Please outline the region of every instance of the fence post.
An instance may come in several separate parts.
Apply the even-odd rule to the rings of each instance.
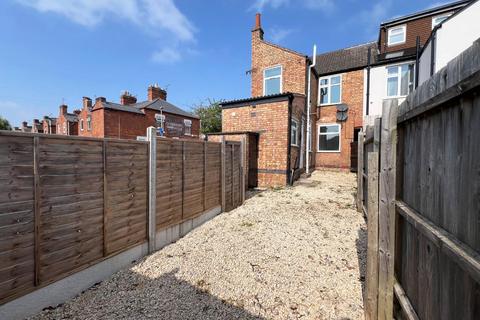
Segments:
[[[395,208],[396,168],[397,119],[398,109],[398,101],[395,99],[388,99],[383,101],[382,113],[380,155],[380,182],[379,187],[380,191],[379,212],[379,274],[378,313],[379,319],[388,320],[393,318],[393,297],[394,275],[395,226],[395,220],[396,212]]]
[[[225,146],[225,138],[223,135],[221,138],[221,204],[222,212],[225,212],[226,199],[225,198],[226,187],[225,182],[226,169],[225,162],[225,151],[226,153]]]
[[[241,178],[241,204],[243,204],[245,200],[245,171],[246,151],[246,138],[242,137],[241,141],[240,156],[241,166],[240,164]]]
[[[157,146],[156,137],[156,127],[147,127],[147,139],[149,143],[149,174],[148,179],[149,183],[148,204],[148,247],[149,253],[155,252],[156,242],[156,144]]]
[[[363,128],[358,134],[358,142],[357,163],[358,167],[357,172],[357,211],[359,212],[363,212],[363,170],[364,166],[363,162],[364,158],[363,156],[364,146],[364,137]]]
[[[378,300],[378,195],[378,160],[379,162],[378,152],[370,152],[368,155],[368,175],[367,188],[368,192],[367,199],[367,230],[368,234],[367,239],[367,258],[366,281],[366,294],[365,317],[366,320],[376,320],[378,317],[377,310]]]

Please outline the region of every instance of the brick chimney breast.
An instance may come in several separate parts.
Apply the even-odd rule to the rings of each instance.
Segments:
[[[153,84],[148,87],[148,100],[151,101],[152,101],[156,99],[160,99],[166,101],[167,97],[167,93],[165,89],[160,88],[158,84]]]
[[[62,104],[62,106],[61,104],[59,108],[60,110],[60,114],[62,115],[66,115],[67,113],[68,106],[64,104]]]
[[[90,109],[92,108],[92,100],[88,97],[83,97],[83,108],[87,108]]]
[[[120,103],[123,105],[129,105],[134,104],[137,102],[137,98],[132,95],[127,91],[124,91],[121,96],[120,99]]]

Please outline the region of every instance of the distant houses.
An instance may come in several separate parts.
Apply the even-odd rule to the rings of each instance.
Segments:
[[[89,97],[83,97],[81,109],[68,112],[68,107],[65,103],[59,106],[59,112],[57,118],[46,116],[41,121],[34,119],[30,127],[25,120],[20,128],[15,128],[16,131],[77,136],[105,138],[136,139],[140,136],[145,136],[147,128],[151,126],[157,127],[163,136],[179,138],[200,138],[200,121],[199,117],[172,104],[167,101],[167,92],[156,84],[148,86],[147,95],[147,100],[138,102],[136,97],[126,91],[121,94],[119,103],[108,101],[103,97],[96,98],[94,104]]]

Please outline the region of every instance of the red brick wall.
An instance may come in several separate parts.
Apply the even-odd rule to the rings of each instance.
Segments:
[[[76,122],[68,122],[64,116],[65,115],[59,114],[59,115],[57,119],[57,129],[59,128],[56,133],[58,134],[65,135],[78,135],[78,123]],[[64,130],[64,126],[67,122],[68,124],[69,130]]]
[[[363,118],[363,114],[362,110],[363,106],[363,69],[342,74],[342,103],[346,104],[349,108],[348,113],[348,120],[341,122],[336,120],[337,109],[335,105],[329,106],[322,106],[317,108],[317,122],[315,128],[315,142],[314,149],[316,153],[316,167],[350,168],[351,160],[351,148],[350,144],[353,140],[354,132],[354,128],[362,126]],[[319,124],[329,124],[332,123],[338,123],[341,125],[340,146],[340,152],[318,152],[317,137]]]
[[[87,107],[84,106],[81,111],[79,115],[79,123],[78,128],[79,136],[92,137],[94,136],[93,131],[93,118],[92,121],[92,127],[89,131],[88,126],[88,116],[91,116],[91,111],[89,111]],[[81,121],[83,121],[83,130],[81,130]]]
[[[252,32],[251,81],[251,93],[252,97],[263,96],[263,73],[264,69],[270,67],[278,65],[282,65],[282,91],[303,94],[306,92],[306,57],[292,51],[261,40],[259,36],[259,31]]]
[[[195,118],[190,118],[168,113],[163,113],[165,116],[165,136],[168,137],[194,138],[199,138],[200,132],[200,120]],[[155,114],[157,114],[160,112],[155,110],[145,109],[147,126],[156,126]],[[184,128],[184,119],[192,120],[191,135],[185,135]]]

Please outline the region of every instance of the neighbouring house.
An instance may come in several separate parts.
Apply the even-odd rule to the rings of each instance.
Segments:
[[[157,85],[152,85],[147,89],[147,101],[137,102],[137,98],[126,91],[120,96],[120,103],[116,103],[108,101],[103,97],[97,97],[93,106],[89,97],[83,97],[83,105],[82,109],[79,113],[79,136],[104,137],[126,139],[136,139],[140,136],[145,136],[148,127],[152,126],[164,129],[164,136],[178,138],[191,138],[198,139],[200,134],[200,121],[199,117],[191,113],[187,112],[172,104],[166,101],[167,93]]]
[[[56,133],[57,125],[56,120],[57,122],[57,118],[50,117],[48,116],[44,116],[43,121],[42,119],[43,133],[48,134],[54,134]]]
[[[32,131],[30,132],[37,133],[44,133],[43,124],[38,120],[40,119],[33,119],[32,126]]]
[[[445,17],[444,21],[439,21],[433,30],[428,40],[423,48],[419,58],[418,84],[420,85],[428,79],[435,73],[447,65],[447,63],[464,51],[480,38],[480,24],[478,20],[480,16],[480,1],[477,0],[470,3],[451,15]]]
[[[450,3],[400,17],[381,23],[379,32],[378,45],[378,54],[367,69],[366,75],[369,86],[365,93],[366,106],[364,110],[365,124],[373,124],[373,119],[381,114],[384,99],[397,98],[400,104],[409,93],[413,91],[416,85],[416,60],[417,54],[430,38],[433,30],[452,15],[472,2],[463,0]],[[469,27],[475,29],[475,22]],[[450,46],[452,44],[448,43],[444,45]],[[459,31],[457,36],[461,37]]]
[[[74,113],[68,113],[68,106],[64,104],[59,106],[59,114],[56,123],[57,127],[56,130],[56,134],[74,136],[78,135],[78,115],[80,114],[80,110],[75,110]]]
[[[32,132],[32,126],[28,126],[28,122],[27,121],[23,121],[21,127],[17,129],[17,127],[15,127],[15,131],[26,132]]]

